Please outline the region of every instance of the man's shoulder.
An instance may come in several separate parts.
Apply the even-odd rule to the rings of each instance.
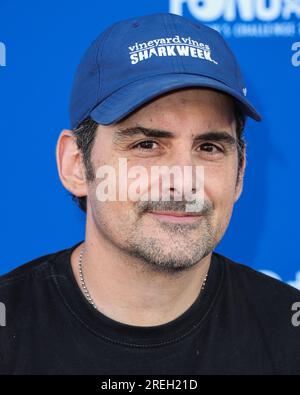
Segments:
[[[256,270],[243,263],[236,262],[220,254],[217,254],[217,263],[223,265],[223,292],[221,301],[224,310],[232,308],[235,312],[235,316],[239,319],[238,323],[241,340],[243,333],[252,337],[258,330],[260,334],[259,339],[265,344],[267,352],[273,364],[276,371],[291,374],[299,374],[300,358],[300,317],[299,313],[300,303],[300,291],[293,287]]]
[[[284,296],[287,298],[297,298],[300,302],[300,290],[290,285],[256,270],[245,263],[238,262],[225,256],[215,252],[217,257],[224,265],[231,278],[235,281],[235,284],[242,288],[251,290],[254,297],[259,297],[268,295],[281,298]]]
[[[33,276],[41,271],[46,270],[49,263],[55,257],[56,253],[50,253],[35,258],[31,260],[21,264],[15,268],[8,272],[0,276],[0,287],[16,281],[25,277]]]
[[[0,294],[5,293],[6,289],[18,287],[20,284],[28,281],[32,281],[50,276],[51,274],[51,267],[52,263],[56,261],[59,257],[74,247],[70,247],[64,249],[58,250],[38,257],[26,262],[22,264],[10,271],[0,276]]]

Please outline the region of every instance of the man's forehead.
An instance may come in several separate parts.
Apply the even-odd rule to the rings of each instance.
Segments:
[[[234,136],[236,128],[236,119],[234,115],[226,117],[217,117],[209,118],[204,120],[195,118],[193,120],[189,119],[186,121],[181,119],[178,123],[174,118],[168,120],[165,114],[161,117],[163,118],[152,116],[129,120],[126,122],[115,124],[113,128],[113,134],[116,138],[122,136],[133,137],[139,134],[151,137],[162,137],[175,138],[183,136],[188,136],[193,137],[196,135],[212,132],[225,131]]]

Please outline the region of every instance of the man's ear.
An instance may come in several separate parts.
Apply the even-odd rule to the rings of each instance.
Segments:
[[[80,151],[77,146],[76,139],[73,135],[71,130],[64,129],[61,133],[58,139],[56,147],[56,158],[59,176],[62,183],[66,189],[74,195],[80,197],[87,195],[87,186],[82,158]]]
[[[240,198],[243,188],[245,171],[246,165],[246,145],[244,145],[242,153],[242,164],[240,169],[239,172],[237,181],[236,186],[234,201],[234,203]]]

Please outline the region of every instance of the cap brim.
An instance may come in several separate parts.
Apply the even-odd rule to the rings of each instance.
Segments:
[[[259,122],[262,119],[260,115],[245,97],[221,82],[214,79],[202,76],[189,74],[181,74],[167,74],[152,76],[129,84],[116,91],[104,100],[96,107],[92,111],[90,115],[93,120],[100,124],[105,125],[116,123],[137,109],[151,100],[165,93],[178,89],[188,87],[202,87],[211,88],[231,95],[237,102],[244,114]]]

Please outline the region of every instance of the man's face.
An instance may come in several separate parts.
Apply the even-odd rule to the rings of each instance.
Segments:
[[[157,271],[173,273],[187,269],[193,266],[212,251],[220,241],[228,225],[234,204],[241,192],[242,180],[237,184],[238,160],[236,141],[236,124],[232,99],[226,95],[213,90],[192,88],[171,92],[144,106],[119,123],[107,126],[98,126],[97,134],[91,156],[92,163],[96,175],[99,167],[109,165],[116,169],[117,179],[117,200],[102,202],[97,198],[97,187],[101,181],[98,177],[88,185],[87,223],[105,240],[130,255],[139,258],[147,267]],[[133,201],[129,199],[122,201],[118,200],[119,166],[119,158],[127,159],[127,174],[133,166],[141,166],[148,171],[148,181],[141,186],[139,192],[150,191],[153,186],[150,175],[152,166],[179,166],[182,170],[184,166],[204,166],[204,205],[201,211],[190,217],[170,216],[166,214],[186,215],[186,200],[176,201],[172,198],[176,192],[176,186],[171,179],[170,190],[171,201]],[[127,180],[129,186],[133,180]]]

